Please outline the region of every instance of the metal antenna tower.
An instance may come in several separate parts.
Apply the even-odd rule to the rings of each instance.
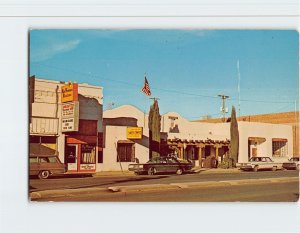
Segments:
[[[239,64],[239,60],[237,61],[237,65],[238,79],[238,114],[240,117],[240,71]]]

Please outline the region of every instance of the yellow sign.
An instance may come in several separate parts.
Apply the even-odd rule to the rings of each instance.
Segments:
[[[127,127],[127,139],[142,139],[143,132],[143,128],[141,127]]]
[[[66,102],[77,101],[78,99],[78,84],[76,83],[69,83],[61,87],[61,101],[62,103]]]

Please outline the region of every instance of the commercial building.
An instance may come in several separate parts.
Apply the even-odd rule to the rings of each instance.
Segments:
[[[60,82],[51,80],[39,79],[34,76],[29,78],[29,150],[30,154],[57,154],[62,162],[66,164],[69,173],[78,173],[95,172],[97,163],[102,163],[102,139],[103,129],[102,125],[103,105],[103,91],[102,87],[83,84]]]
[[[293,149],[292,151],[290,147],[289,149],[289,155],[298,156],[300,155],[300,148],[299,141],[300,143],[299,132],[299,122],[300,120],[299,111],[293,111],[295,112],[290,112],[272,113],[268,114],[250,115],[238,117],[237,120],[243,122],[254,122],[267,123],[276,124],[287,125],[292,126],[293,134]],[[212,119],[198,120],[197,122],[215,123],[219,123],[223,122],[223,119],[219,118],[214,118],[216,119]]]
[[[230,140],[230,122],[222,123],[190,122],[174,112],[170,112],[162,115],[161,122],[161,151],[166,147],[179,157],[192,160],[196,166],[207,166],[205,162],[208,157],[215,157],[217,161],[221,162],[228,152]],[[103,164],[101,164],[101,170],[127,170],[129,164],[136,161],[143,163],[149,159],[149,144],[148,115],[132,106],[126,105],[114,109],[105,111],[103,115],[104,139]],[[247,162],[250,157],[255,156],[270,156],[276,161],[282,161],[292,156],[293,146],[293,133],[292,126],[288,125],[238,121],[240,146],[238,162]]]

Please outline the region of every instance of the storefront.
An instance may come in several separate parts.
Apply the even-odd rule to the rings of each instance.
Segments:
[[[96,168],[97,146],[97,136],[85,136],[76,135],[72,136],[66,136],[65,157],[65,162],[67,166],[68,173],[92,173],[96,172]]]
[[[168,139],[167,143],[177,156],[182,159],[187,159],[193,161],[195,166],[205,167],[205,160],[213,156],[219,163],[223,160],[225,156],[228,151],[229,144],[229,140],[213,140],[209,139],[205,140],[197,140],[177,139]]]

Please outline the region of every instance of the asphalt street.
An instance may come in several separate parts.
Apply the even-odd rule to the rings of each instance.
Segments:
[[[225,173],[207,174],[201,173],[178,175],[164,175],[146,176],[148,175],[138,176],[133,175],[131,176],[126,175],[108,176],[84,177],[56,177],[45,180],[33,179],[29,179],[29,191],[33,192],[45,190],[64,189],[72,188],[73,189],[85,188],[100,187],[107,187],[119,185],[133,185],[156,184],[182,183],[189,182],[213,181],[230,180],[255,179],[269,178],[290,177],[298,177],[299,173],[296,171],[290,171],[287,170],[283,171],[274,171],[276,172],[268,171],[252,172],[230,173]]]
[[[299,198],[299,189],[298,182],[286,182],[282,183],[254,184],[248,185],[216,186],[197,188],[177,189],[179,188],[170,189],[143,191],[115,192],[101,190],[100,192],[87,192],[64,196],[56,195],[49,198],[44,198],[39,201],[55,201],[59,202],[62,201],[67,202],[82,201],[121,202],[296,202]]]

